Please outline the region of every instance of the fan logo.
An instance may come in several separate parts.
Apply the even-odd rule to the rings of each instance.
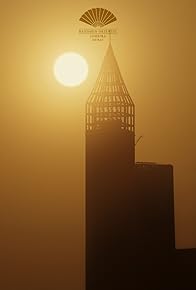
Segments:
[[[117,19],[114,15],[113,13],[108,10],[101,8],[94,8],[87,11],[83,14],[79,20],[84,23],[90,26],[92,26],[92,28],[83,28],[79,29],[79,34],[88,34],[93,41],[103,41],[106,37],[107,35],[116,34],[117,30],[116,29],[112,29],[102,28],[116,21]]]
[[[94,8],[90,10],[89,10],[84,13],[80,19],[80,21],[81,21],[90,25],[94,27],[102,27],[107,25],[117,20],[117,19],[114,15],[114,14],[107,10],[102,8]]]

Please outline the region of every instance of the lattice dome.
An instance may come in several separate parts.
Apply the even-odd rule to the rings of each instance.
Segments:
[[[135,127],[135,111],[134,104],[132,100],[126,87],[119,69],[111,44],[110,44],[104,59],[98,78],[86,105],[86,131],[99,130],[106,121],[113,121],[115,120],[119,122],[121,129],[130,131],[134,133]]]

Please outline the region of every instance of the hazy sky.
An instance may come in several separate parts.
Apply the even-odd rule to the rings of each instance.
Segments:
[[[1,132],[1,151],[0,155],[1,175],[0,190],[1,194],[0,211],[0,259],[1,263],[0,288],[5,290],[82,289],[83,280],[84,214],[84,115],[85,103],[90,93],[99,70],[101,61],[107,48],[107,40],[102,43],[94,43],[87,37],[78,35],[78,29],[85,26],[77,20],[87,10],[94,7],[109,8],[119,20],[113,26],[118,28],[118,35],[113,37],[113,46],[124,80],[136,106],[136,134],[145,136],[137,146],[137,160],[174,164],[175,184],[175,201],[177,246],[181,247],[185,246],[190,247],[196,245],[196,196],[196,164],[195,109],[196,105],[195,70],[196,5],[194,0],[168,0],[100,1],[20,0],[14,1],[0,0],[1,64],[0,69],[1,79],[0,86],[1,108],[0,120]],[[86,58],[89,64],[89,78],[80,88],[68,89],[58,84],[53,77],[53,63],[58,55],[69,50],[78,52]]]

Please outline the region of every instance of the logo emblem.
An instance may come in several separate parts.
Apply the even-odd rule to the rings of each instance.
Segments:
[[[102,8],[92,8],[84,13],[79,20],[84,23],[92,27],[90,28],[80,28],[79,30],[79,34],[83,34],[81,35],[87,34],[89,35],[91,40],[96,41],[103,41],[106,37],[107,35],[110,36],[117,33],[117,30],[112,28],[105,28],[105,26],[106,26],[116,21],[117,21],[117,19],[113,13],[106,9]]]
[[[102,8],[94,8],[85,12],[79,20],[94,27],[103,27],[117,20],[117,19],[114,15],[114,14],[107,10]]]

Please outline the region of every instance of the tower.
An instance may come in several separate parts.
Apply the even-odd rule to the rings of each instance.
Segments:
[[[174,207],[173,184],[173,167],[169,165],[161,165],[153,163],[135,162],[135,107],[126,87],[119,69],[111,44],[110,44],[105,55],[98,78],[86,105],[86,290],[117,290],[121,289],[158,290],[169,289],[173,257],[174,247]]]
[[[129,242],[130,216],[131,214],[129,209],[130,201],[130,185],[133,189],[132,177],[130,173],[134,169],[135,159],[135,107],[126,87],[119,69],[111,44],[109,44],[102,66],[95,85],[87,102],[86,107],[86,290],[92,290],[101,289],[103,290],[110,289],[114,290],[126,285],[130,275],[126,272],[129,259],[127,250],[130,246]]]
[[[128,163],[133,166],[135,162],[135,140],[134,142],[135,134],[135,109],[134,104],[132,100],[126,87],[120,72],[112,47],[110,43],[106,54],[99,74],[95,85],[87,102],[86,109],[86,135],[87,137],[94,134],[99,134],[99,132],[107,130],[107,131],[111,131],[118,128],[119,134],[124,135],[124,143],[126,138],[129,143],[129,149],[127,159]],[[122,141],[122,135],[121,138],[119,141]]]

